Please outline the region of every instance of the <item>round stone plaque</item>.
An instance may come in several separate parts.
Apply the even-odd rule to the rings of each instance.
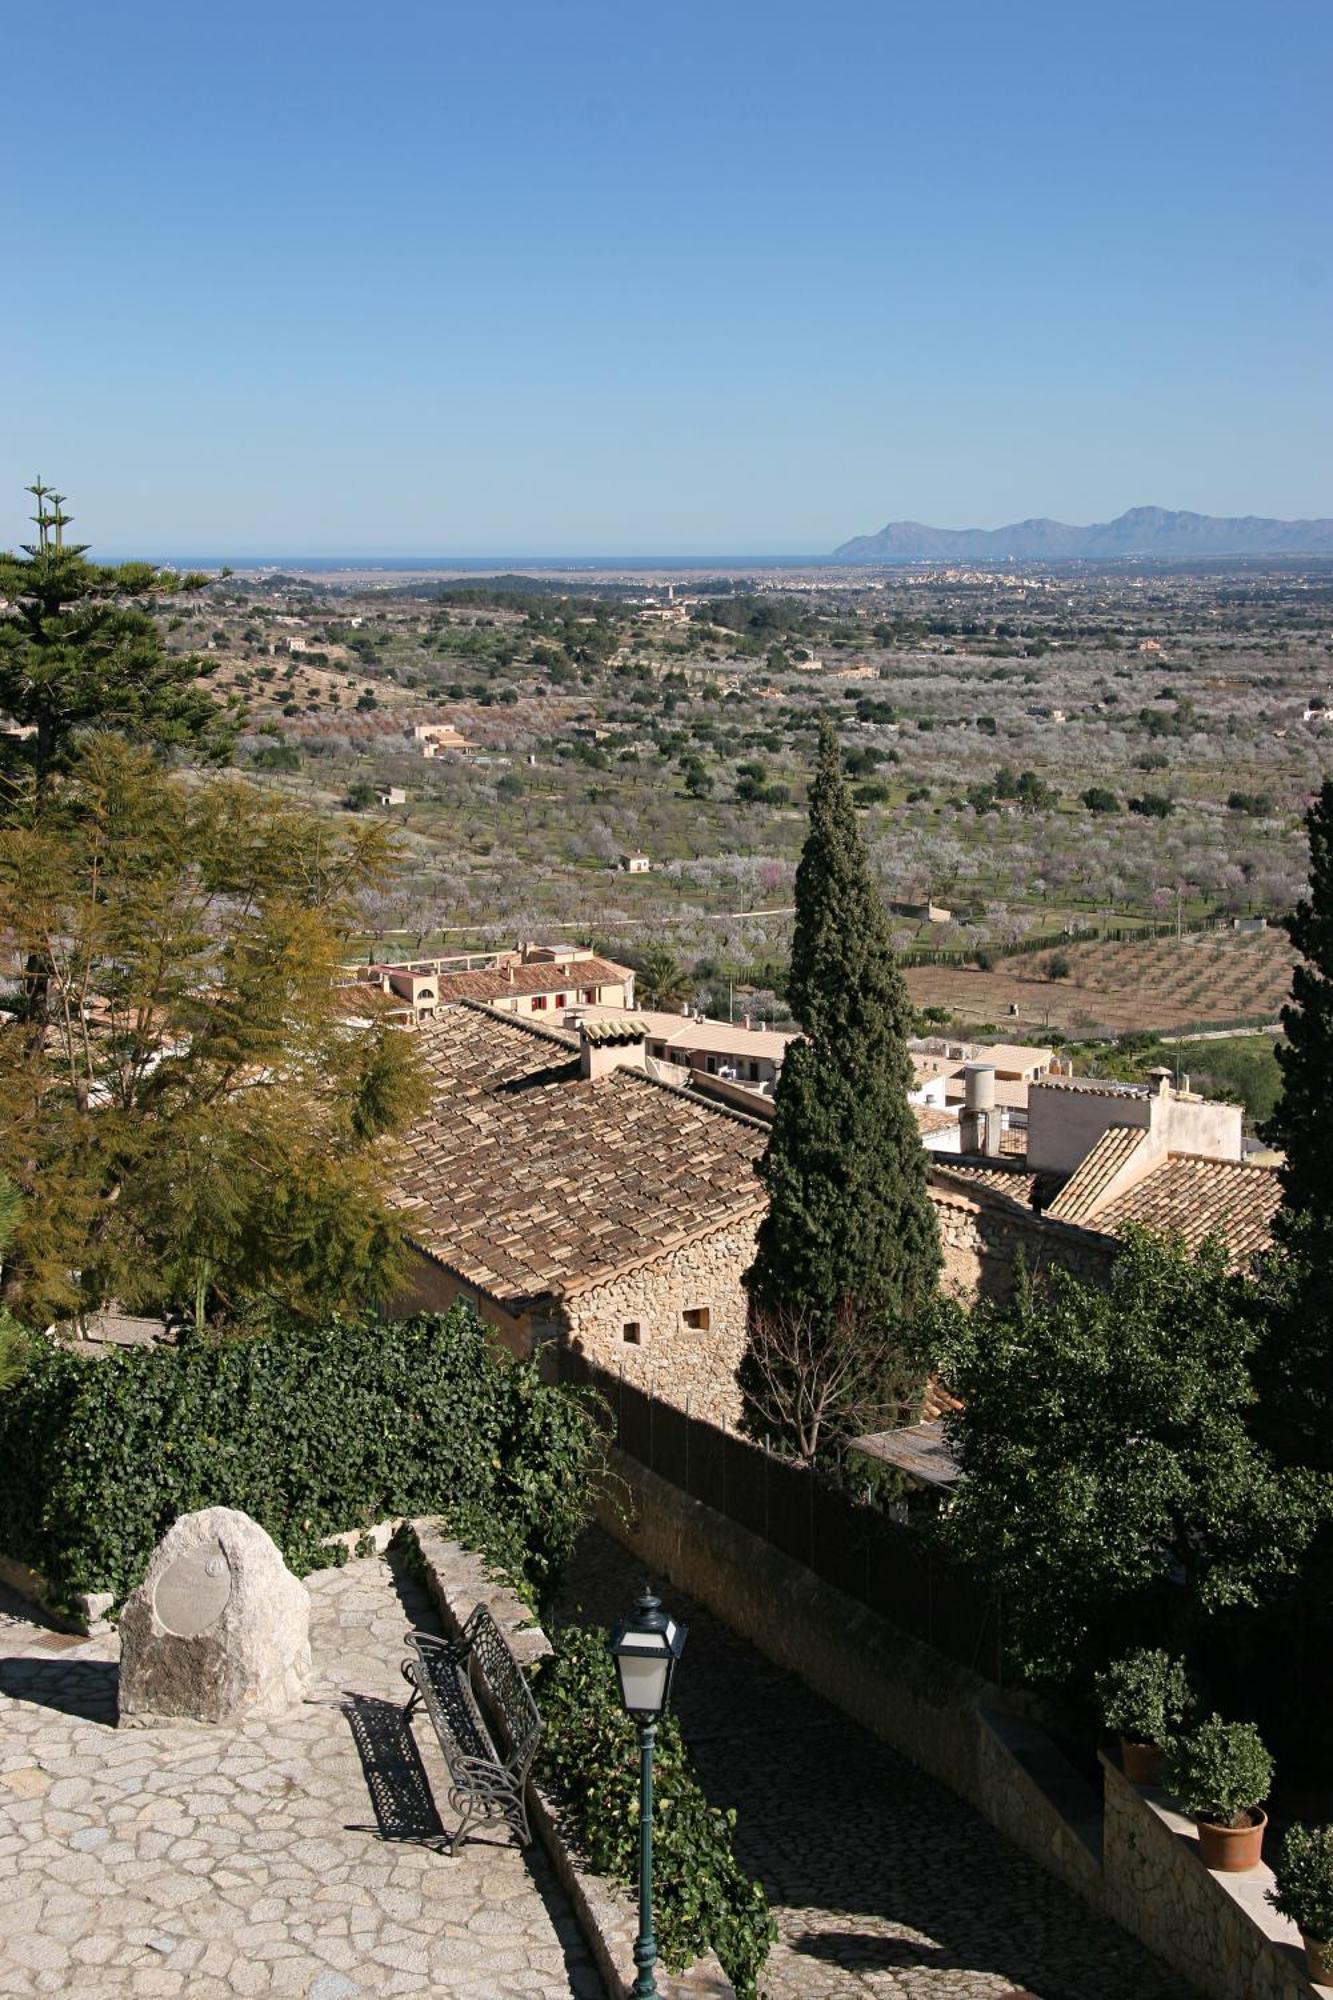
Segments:
[[[157,1583],[154,1594],[154,1607],[159,1623],[176,1636],[190,1638],[206,1632],[223,1613],[231,1593],[231,1573],[221,1545],[215,1540],[175,1559]]]

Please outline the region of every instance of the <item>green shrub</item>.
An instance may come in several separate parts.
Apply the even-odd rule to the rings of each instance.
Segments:
[[[762,1886],[741,1870],[731,1849],[735,1815],[710,1804],[698,1784],[674,1718],[668,1715],[659,1727],[654,1768],[654,1918],[659,1947],[667,1970],[680,1971],[711,1947],[742,2000],[755,2000],[757,1978],[777,1933]],[[639,1876],[639,1762],[636,1729],[620,1706],[614,1667],[603,1634],[569,1627],[555,1634],[556,1654],[542,1667],[537,1692],[545,1723],[538,1773],[555,1790],[593,1869],[634,1888]]]
[[[1190,1816],[1223,1826],[1242,1825],[1248,1812],[1268,1796],[1274,1765],[1253,1723],[1226,1723],[1216,1712],[1189,1733],[1176,1739],[1169,1750],[1164,1782]]]
[[[1296,1822],[1286,1830],[1275,1872],[1275,1887],[1268,1892],[1268,1900],[1284,1916],[1297,1925],[1306,1938],[1326,1943],[1333,1939],[1333,1826],[1308,1827]]]
[[[518,1363],[494,1349],[473,1309],[461,1304],[445,1315],[270,1331],[246,1338],[167,1349],[134,1349],[87,1360],[46,1346],[0,1401],[0,1548],[42,1572],[62,1601],[79,1591],[110,1590],[118,1600],[135,1584],[161,1534],[180,1514],[214,1503],[243,1509],[264,1526],[299,1572],[328,1561],[319,1538],[393,1515],[478,1512],[504,1523],[528,1587],[539,1600],[551,1589],[577,1537],[603,1447],[595,1397],[540,1381],[534,1364]]]
[[[1172,1657],[1161,1649],[1137,1649],[1112,1662],[1107,1671],[1097,1676],[1096,1685],[1106,1728],[1128,1741],[1166,1745],[1196,1706],[1183,1661]]]

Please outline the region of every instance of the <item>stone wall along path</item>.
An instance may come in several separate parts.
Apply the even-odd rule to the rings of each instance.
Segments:
[[[978,1813],[772,1663],[665,1580],[654,1583],[671,1613],[690,1622],[689,1640],[674,1682],[674,1703],[705,1789],[713,1802],[737,1808],[736,1849],[743,1866],[765,1881],[781,1936],[760,1985],[767,2000],[1029,2000],[1191,2000],[1191,1990],[1139,1945],[1004,1840]],[[598,1530],[586,1532],[565,1585],[560,1618],[606,1627],[631,1604],[644,1578],[633,1556]]]

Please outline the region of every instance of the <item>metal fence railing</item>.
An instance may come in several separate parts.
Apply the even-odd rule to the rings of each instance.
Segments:
[[[997,1594],[975,1575],[930,1546],[920,1534],[790,1460],[665,1401],[566,1346],[561,1355],[562,1379],[596,1389],[610,1410],[615,1441],[621,1451],[685,1493],[748,1530],[906,1632],[994,1683],[1002,1681],[1002,1614]]]

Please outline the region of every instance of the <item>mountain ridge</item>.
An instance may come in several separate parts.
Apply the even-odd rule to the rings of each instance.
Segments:
[[[890,522],[876,534],[853,537],[833,550],[832,559],[846,563],[950,559],[997,560],[1033,558],[1060,561],[1109,559],[1284,555],[1333,555],[1333,519],[1285,520],[1259,516],[1221,517],[1151,506],[1133,507],[1111,521],[1077,526],[1038,516],[994,529],[941,529],[910,521]]]

